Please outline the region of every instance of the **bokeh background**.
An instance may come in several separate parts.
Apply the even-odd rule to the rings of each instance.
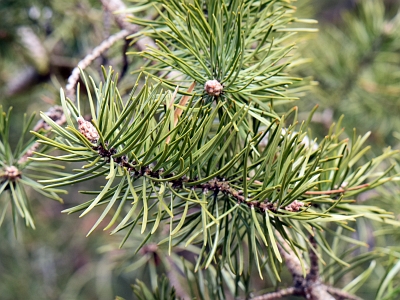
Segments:
[[[297,53],[308,62],[297,68],[298,75],[314,81],[314,85],[297,103],[300,115],[306,118],[311,109],[318,103],[319,107],[313,118],[312,129],[317,136],[324,136],[333,122],[345,115],[342,124],[350,137],[355,127],[360,135],[372,131],[368,142],[371,146],[371,157],[387,147],[398,148],[400,132],[400,4],[398,0],[375,0],[370,8],[360,6],[361,0],[298,0],[298,17],[318,19],[319,33],[305,35],[303,42],[298,45]],[[84,201],[85,197],[79,194],[78,190],[90,190],[90,187],[76,185],[67,189],[69,194],[63,197],[65,204],[54,202],[32,192],[30,198],[37,228],[33,230],[20,226],[16,236],[11,220],[5,220],[0,230],[0,298],[5,300],[12,299],[113,299],[117,295],[129,300],[133,297],[131,285],[137,278],[146,279],[147,269],[130,269],[128,273],[120,266],[128,266],[120,260],[129,256],[130,247],[120,251],[112,247],[120,241],[121,237],[112,237],[98,229],[87,238],[86,234],[97,219],[95,213],[79,220],[78,215],[64,215],[61,211]],[[118,30],[110,14],[104,11],[100,1],[90,0],[50,1],[0,0],[0,104],[7,108],[13,106],[11,138],[14,144],[20,136],[22,114],[43,111],[58,103],[59,88],[65,88],[66,80],[79,61],[104,39]],[[95,79],[100,77],[101,65],[112,65],[120,73],[123,67],[124,53],[127,49],[124,42],[119,42],[91,65],[88,71]],[[377,205],[399,213],[399,200],[389,190],[380,190],[378,194],[361,195],[363,201],[380,201]],[[372,292],[380,280],[375,275],[363,290],[364,299],[374,299]],[[134,81],[128,72],[121,80],[120,87],[128,89]],[[131,57],[127,57],[130,71],[135,70],[140,64]],[[384,248],[388,240],[375,239],[370,245]],[[370,238],[363,228],[360,233],[366,241]],[[266,284],[259,281],[260,289]],[[393,244],[397,241],[394,235]]]

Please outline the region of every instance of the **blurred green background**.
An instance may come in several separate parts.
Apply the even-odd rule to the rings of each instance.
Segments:
[[[298,47],[298,54],[311,61],[298,67],[298,74],[304,77],[311,77],[318,83],[296,103],[302,116],[306,117],[311,109],[318,103],[319,108],[314,116],[313,131],[323,137],[331,125],[344,113],[343,127],[350,136],[355,126],[360,135],[372,130],[368,143],[372,145],[372,153],[380,153],[387,145],[397,149],[400,135],[400,25],[399,0],[375,1],[371,9],[360,9],[360,0],[298,0],[298,16],[318,19],[320,32],[309,36]],[[97,229],[89,238],[84,237],[98,217],[93,214],[79,220],[78,215],[62,215],[62,210],[82,202],[86,199],[77,191],[91,188],[77,185],[69,188],[63,205],[44,198],[32,191],[31,198],[37,229],[33,230],[20,227],[16,238],[11,220],[4,222],[0,230],[0,299],[113,299],[117,295],[130,300],[133,296],[131,286],[137,278],[146,278],[146,270],[123,272],[118,258],[129,254],[130,248],[120,251],[101,246],[119,242],[122,237],[111,237]],[[1,0],[0,6],[0,103],[6,108],[13,105],[12,142],[19,138],[22,115],[26,113],[45,111],[58,102],[59,88],[64,88],[69,74],[79,61],[104,39],[117,30],[110,14],[103,11],[100,0],[56,1]],[[100,78],[100,66],[110,64],[120,73],[122,69],[124,42],[119,42],[91,65],[88,71],[94,78]],[[400,211],[393,201],[392,194],[379,196],[380,205],[391,210]],[[119,84],[128,89],[134,82],[128,73]],[[138,64],[128,56],[129,70],[134,70]],[[364,299],[374,299],[372,292],[366,289]],[[261,289],[265,287],[265,283],[254,279]],[[374,288],[373,282],[369,287]]]

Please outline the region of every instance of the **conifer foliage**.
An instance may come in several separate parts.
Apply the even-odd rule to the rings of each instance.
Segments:
[[[12,155],[7,143],[9,114],[1,112],[0,130],[4,139],[0,146],[2,177],[0,190],[11,195],[10,201],[14,218],[23,217],[28,225],[33,226],[33,218],[27,208],[29,203],[22,186],[26,183],[50,198],[59,200],[60,188],[93,181],[100,182],[97,190],[83,191],[90,200],[63,211],[69,214],[78,213],[83,217],[96,211],[100,215],[88,234],[100,227],[121,237],[121,246],[146,256],[135,255],[131,269],[142,268],[152,259],[158,260],[157,278],[151,278],[152,288],[139,280],[133,289],[138,299],[223,299],[230,298],[278,299],[287,295],[296,295],[311,299],[359,299],[352,294],[360,287],[356,282],[342,290],[334,286],[332,269],[357,267],[360,263],[347,252],[340,254],[338,244],[345,245],[349,249],[366,244],[346,232],[353,232],[352,224],[358,219],[399,226],[393,215],[376,205],[360,205],[354,200],[357,195],[397,179],[391,160],[398,153],[389,149],[369,161],[366,157],[369,148],[365,145],[368,135],[345,137],[340,122],[331,126],[325,138],[318,140],[312,136],[309,126],[314,109],[307,120],[299,120],[297,108],[293,104],[307,88],[308,83],[295,76],[292,67],[302,63],[296,52],[295,44],[301,33],[315,31],[312,20],[297,19],[292,1],[218,0],[135,1],[125,12],[134,14],[128,20],[142,29],[127,36],[134,45],[145,36],[155,41],[154,45],[127,54],[143,62],[141,67],[130,75],[135,83],[130,93],[126,94],[119,89],[118,77],[112,68],[103,68],[103,81],[98,82],[81,70],[84,89],[78,89],[75,99],[67,98],[61,89],[60,96],[63,122],[42,112],[41,117],[49,130],[32,130],[35,139],[25,146],[19,146]],[[48,171],[35,183],[25,172],[46,166],[59,167],[61,163],[79,165],[73,172]],[[284,268],[293,275],[293,284],[285,282],[281,290],[269,293],[281,280]],[[255,276],[265,281],[266,292],[261,297],[252,284]],[[372,261],[378,254],[370,251],[361,262]],[[370,268],[359,276],[359,281],[365,280],[373,272]],[[154,12],[155,18],[137,17],[148,11]],[[18,162],[28,151],[32,151],[22,163]]]

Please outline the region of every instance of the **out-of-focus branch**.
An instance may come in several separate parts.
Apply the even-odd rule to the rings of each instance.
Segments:
[[[310,236],[309,240],[311,245],[312,245],[313,249],[310,249],[309,255],[310,261],[310,269],[307,276],[308,280],[313,282],[317,282],[319,279],[319,266],[318,262],[319,260],[314,250],[317,249],[317,244],[314,236]]]
[[[42,80],[48,76],[50,67],[50,61],[47,49],[46,49],[44,44],[37,34],[29,27],[25,26],[22,26],[17,28],[17,34],[20,45],[23,51],[24,56],[31,62],[32,66],[24,69],[15,76],[13,76],[7,84],[6,95],[8,96],[12,96],[30,87],[37,82]]]
[[[178,277],[179,271],[179,270],[176,264],[171,257],[172,256],[165,256],[166,260],[170,265],[168,270],[167,271],[167,275],[171,285],[172,286],[174,287],[176,294],[177,295],[179,299],[186,300],[190,300],[191,298],[185,290],[182,285]]]
[[[133,17],[133,15],[128,13],[124,13],[124,10],[126,10],[126,6],[122,1],[118,0],[101,0],[104,8],[108,11],[112,13],[115,20],[120,29],[125,29],[132,33],[139,31],[139,26],[134,24],[129,23],[127,20],[129,17]],[[153,39],[148,37],[144,37],[135,42],[135,47],[140,50],[145,50],[149,46],[153,47],[157,47]]]
[[[25,53],[30,59],[34,65],[39,74],[44,74],[48,73],[50,64],[49,57],[46,49],[41,40],[35,32],[30,27],[22,26],[17,29],[17,33],[21,44],[25,49]]]
[[[105,10],[111,12],[117,24],[121,29],[125,29],[134,32],[138,31],[138,26],[130,23],[127,20],[128,16],[129,17],[133,15],[127,13],[123,13],[126,8],[125,4],[122,1],[118,0],[101,0],[101,2]]]
[[[127,21],[128,16],[129,17],[133,15],[122,12],[127,8],[121,0],[101,0],[101,2],[106,11],[112,13],[117,24],[121,29],[121,31],[107,38],[89,54],[78,63],[77,67],[74,68],[67,82],[66,91],[66,95],[72,100],[74,99],[76,86],[79,79],[80,69],[84,70],[86,68],[97,58],[100,56],[114,44],[118,41],[124,39],[129,35],[139,31],[140,27]],[[136,42],[135,45],[139,50],[144,50],[148,46],[156,47],[156,46],[153,40],[147,37],[144,37]]]
[[[100,45],[93,49],[93,51],[80,61],[77,66],[73,70],[67,81],[66,90],[66,95],[72,100],[74,100],[76,85],[79,79],[80,69],[84,70],[86,68],[97,58],[104,52],[110,48],[114,44],[118,41],[128,36],[131,32],[124,29],[119,32],[111,36],[107,39],[103,41]]]
[[[305,277],[303,274],[301,264],[299,259],[283,238],[279,236],[280,245],[278,243],[278,248],[281,255],[284,259],[287,267],[293,278],[293,283],[291,287],[275,292],[269,293],[252,298],[252,300],[273,300],[282,298],[289,295],[301,296],[309,300],[361,300],[361,298],[350,294],[342,290],[323,284],[320,279],[319,272],[318,257],[315,252],[317,245],[314,235],[310,237],[310,243],[313,249],[310,249],[309,255],[310,261],[310,266]]]

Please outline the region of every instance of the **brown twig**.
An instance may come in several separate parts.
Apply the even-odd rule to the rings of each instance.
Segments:
[[[362,300],[362,299],[356,296],[350,294],[342,290],[330,286],[326,286],[327,292],[336,297],[337,300],[343,300],[347,299],[348,300]]]
[[[173,93],[169,103],[168,105],[168,109],[172,109],[176,97],[179,89],[179,86],[177,86],[174,91],[174,93]],[[170,140],[170,136],[169,135],[166,139],[165,143],[168,144],[169,144]],[[174,122],[174,127],[176,126],[175,120]],[[171,131],[173,128],[170,128]]]
[[[177,107],[174,112],[174,127],[177,125],[179,118],[181,115],[183,111],[180,107]],[[173,107],[174,101],[179,89],[179,86],[177,86],[171,98],[168,108],[170,109]],[[184,95],[181,99],[178,105],[182,107],[185,106],[187,102],[190,98],[192,96]],[[189,87],[187,91],[189,93],[191,93],[196,85],[196,84],[195,80]],[[167,145],[170,141],[170,136],[168,136],[165,142]]]
[[[310,261],[310,266],[307,272],[306,276],[303,275],[300,260],[282,237],[278,235],[279,244],[278,245],[279,252],[284,259],[287,267],[293,278],[293,283],[291,287],[275,292],[253,297],[252,300],[265,300],[280,299],[288,295],[302,296],[306,299],[313,300],[361,300],[361,298],[336,288],[323,284],[320,279],[319,272],[318,257],[314,251],[317,246],[314,236],[310,236],[310,243],[314,249],[310,249],[309,255]],[[333,297],[338,297],[337,299]]]
[[[164,257],[169,264],[169,267],[166,272],[171,286],[173,286],[177,297],[182,300],[190,300],[191,298],[182,285],[181,281],[179,280],[178,275],[180,271],[177,265],[171,257],[171,256],[168,255]]]
[[[348,188],[340,188],[335,190],[321,191],[308,191],[303,194],[310,195],[327,195],[334,194],[343,193],[347,191],[358,190],[369,186],[369,184],[368,183],[357,186]]]
[[[310,269],[308,275],[308,279],[314,282],[318,281],[319,279],[319,266],[318,262],[319,260],[315,252],[317,248],[317,244],[314,236],[312,234],[309,239],[311,245],[313,249],[310,249],[309,253],[310,263]]]
[[[192,96],[184,95],[181,99],[179,103],[179,107],[177,107],[174,113],[174,126],[176,126],[178,122],[178,120],[181,115],[183,111],[181,108],[180,107],[182,107],[186,105],[187,102],[191,97]],[[189,87],[187,91],[188,93],[192,93],[195,86],[196,86],[196,82],[194,81]]]
[[[342,188],[332,190],[322,191],[308,191],[303,194],[307,195],[326,195],[335,194],[344,193],[348,191],[358,190],[369,186],[369,184],[367,183],[356,186],[347,188],[340,187]],[[255,180],[254,179],[253,183],[260,185],[264,184],[261,181]],[[251,180],[251,178],[247,177],[247,180]]]

